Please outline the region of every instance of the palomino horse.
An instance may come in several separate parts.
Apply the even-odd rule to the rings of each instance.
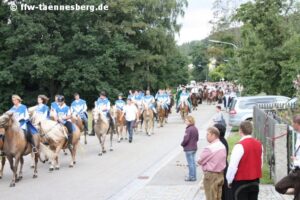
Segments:
[[[144,125],[146,134],[150,136],[152,133],[153,135],[154,125],[154,114],[152,109],[147,106],[145,106],[145,108],[143,112]]]
[[[106,135],[109,134],[110,134],[110,151],[113,151],[112,144],[114,130],[113,129],[110,125],[109,121],[105,115],[101,112],[100,112],[95,109],[93,111],[94,129],[95,133],[97,136],[102,149],[100,151],[98,154],[100,156],[104,153],[106,153],[105,147],[105,143]]]
[[[157,110],[159,122],[160,127],[164,127],[163,126],[165,122],[166,114],[167,111],[164,109],[162,104],[158,102],[157,103],[157,108],[156,108]]]
[[[51,162],[49,169],[51,171],[55,170],[53,169],[59,170],[60,167],[58,159],[59,153],[62,149],[64,150],[68,148],[67,135],[67,129],[61,124],[55,121],[51,120],[41,120],[34,112],[31,119],[33,124],[36,126],[40,133],[41,141],[48,144],[46,148],[52,152],[52,156],[50,157],[49,158]],[[73,167],[76,162],[76,154],[79,143],[81,133],[80,132],[79,128],[74,124],[73,125],[73,133],[72,142],[73,148],[69,149],[71,154],[71,161],[69,165],[69,167]]]
[[[193,110],[197,110],[198,104],[198,99],[196,94],[194,93],[192,93],[191,98],[191,99]]]
[[[19,123],[14,117],[12,112],[7,112],[0,117],[0,128],[4,128],[4,134],[3,151],[10,164],[10,167],[13,172],[13,177],[9,187],[14,187],[16,182],[22,179],[23,176],[22,173],[24,161],[23,156],[31,153],[32,149],[31,145],[27,142],[25,133],[20,127]],[[37,178],[37,165],[39,157],[39,153],[36,153],[34,159],[35,160],[34,167],[34,171],[33,178]],[[37,149],[39,149],[39,137],[36,133],[33,137],[33,139],[37,145]],[[2,157],[2,163],[0,171],[0,179],[2,176],[3,170],[5,162],[5,157]],[[20,167],[19,172],[17,171],[20,163]]]
[[[125,138],[127,138],[126,133],[126,123],[125,116],[124,116],[122,111],[117,109],[116,108],[115,106],[113,109],[116,124],[116,128],[118,136],[118,142],[119,142]],[[125,136],[124,134],[125,132]]]
[[[189,108],[187,100],[183,101],[181,101],[179,105],[180,111],[181,116],[182,120],[185,120],[188,114],[189,110]]]
[[[72,123],[75,124],[76,124],[76,125],[79,129],[82,134],[83,131],[84,135],[84,143],[87,144],[87,133],[88,135],[87,129],[86,131],[84,125],[83,121],[80,116],[72,116]]]

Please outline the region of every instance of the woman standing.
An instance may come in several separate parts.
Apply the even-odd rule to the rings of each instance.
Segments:
[[[189,174],[185,179],[185,181],[196,181],[197,179],[196,174],[196,170],[195,155],[197,150],[198,134],[198,130],[195,126],[195,121],[193,117],[191,116],[187,116],[185,120],[186,125],[187,125],[183,141],[182,141],[181,145],[184,149],[189,170]]]

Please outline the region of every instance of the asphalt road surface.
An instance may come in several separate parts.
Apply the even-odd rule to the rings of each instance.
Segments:
[[[74,200],[81,199],[94,200],[118,199],[122,200],[130,198],[150,180],[173,159],[182,151],[180,144],[184,134],[185,129],[185,125],[178,114],[173,112],[169,118],[169,123],[162,128],[155,128],[154,135],[148,136],[144,133],[136,133],[131,144],[126,141],[119,143],[116,142],[116,135],[114,141],[114,151],[109,151],[102,156],[98,156],[100,146],[96,137],[88,137],[88,144],[84,145],[82,139],[77,156],[77,163],[74,168],[69,168],[70,155],[65,156],[61,152],[60,159],[60,170],[49,172],[49,165],[40,163],[38,167],[38,179],[32,179],[33,171],[30,167],[30,157],[26,156],[23,172],[23,179],[13,188],[8,187],[12,177],[8,162],[6,164],[3,177],[0,181],[0,200],[61,200]],[[200,105],[197,110],[191,114],[196,117],[196,122],[198,128],[208,124],[215,112],[215,106]],[[205,132],[200,132],[200,137],[205,138]]]

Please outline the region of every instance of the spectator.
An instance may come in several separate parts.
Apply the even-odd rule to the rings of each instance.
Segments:
[[[131,98],[128,98],[127,101],[127,105],[125,105],[123,110],[123,114],[121,118],[123,118],[123,117],[125,113],[125,116],[126,124],[129,135],[129,143],[131,143],[133,139],[133,127],[135,122],[138,121],[138,112],[137,108],[133,103]]]
[[[250,121],[243,121],[240,125],[239,130],[241,137],[239,143],[234,146],[232,152],[228,169],[226,176],[228,183],[228,187],[232,189],[233,200],[257,200],[259,191],[259,180],[262,175],[263,151],[262,144],[257,140],[251,136],[253,127]]]
[[[275,186],[276,191],[282,194],[294,194],[294,199],[299,199],[300,197],[300,189],[299,180],[300,164],[300,115],[295,115],[293,118],[293,127],[294,129],[297,133],[297,140],[295,146],[295,152],[293,156],[291,158],[293,161],[293,170],[285,177],[278,182]]]
[[[215,124],[220,124],[224,126],[225,127],[226,127],[226,123],[222,112],[221,110],[221,106],[216,106],[216,112],[217,112],[213,118],[214,125]]]
[[[183,141],[182,141],[181,145],[184,149],[189,170],[189,174],[186,178],[185,181],[196,181],[197,177],[196,176],[196,172],[195,155],[197,150],[198,134],[198,130],[195,126],[195,121],[193,117],[191,116],[187,116],[185,120],[186,125],[187,125]]]
[[[226,138],[225,140],[226,127],[220,124],[215,124],[214,126],[219,130],[220,134],[220,141],[222,142],[226,149],[226,166],[224,170],[224,183],[222,189],[222,200],[232,200],[231,193],[230,188],[229,190],[226,178],[226,174],[228,166],[227,158],[228,156],[228,144]]]
[[[204,178],[203,182],[206,198],[208,200],[221,200],[222,192],[222,187],[224,183],[224,177],[223,173],[226,166],[226,148],[221,142],[219,138],[220,137],[220,133],[217,128],[213,127],[207,128],[207,140],[210,144],[206,147],[204,149],[200,156],[200,159],[198,160],[198,164],[201,165],[202,169],[204,172]]]

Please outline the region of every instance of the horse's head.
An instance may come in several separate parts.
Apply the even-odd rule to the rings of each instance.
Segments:
[[[0,115],[0,128],[4,128],[5,129],[12,126],[16,121],[14,117],[13,112],[7,111],[9,112],[4,113],[1,117]]]
[[[106,119],[106,118],[103,113],[97,110],[98,109],[93,109],[92,113],[93,117],[93,119],[96,124],[101,122],[102,121]]]

